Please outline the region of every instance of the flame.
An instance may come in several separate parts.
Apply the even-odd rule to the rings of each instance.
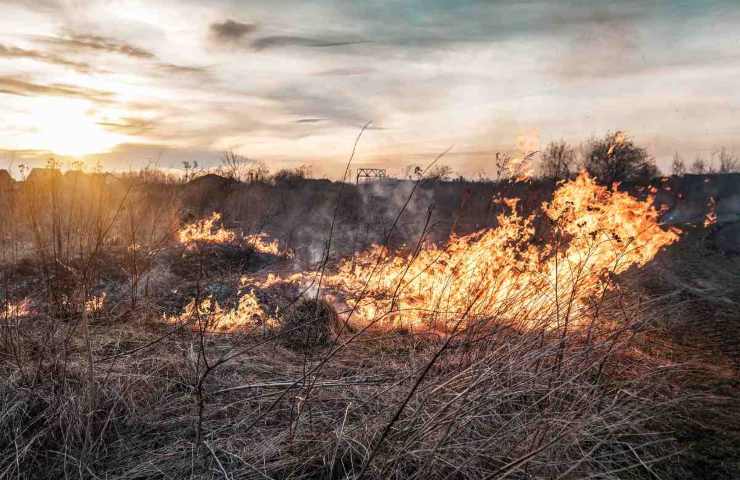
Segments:
[[[189,249],[193,249],[199,244],[241,244],[250,246],[256,252],[280,256],[291,257],[293,253],[281,250],[277,240],[270,240],[267,234],[262,233],[242,236],[233,230],[225,228],[222,224],[222,215],[215,211],[211,216],[183,226],[177,232],[178,241]]]
[[[678,239],[679,230],[661,228],[652,193],[643,202],[620,190],[616,184],[609,188],[599,185],[583,171],[576,179],[562,183],[553,195],[552,201],[543,203],[540,211],[524,217],[519,211],[518,199],[497,199],[510,212],[497,217],[498,226],[464,236],[452,236],[445,246],[428,245],[410,252],[395,254],[377,245],[351,259],[343,260],[334,272],[323,277],[325,292],[348,304],[361,322],[446,331],[462,320],[468,325],[493,320],[524,328],[555,328],[565,325],[577,326],[588,318],[592,301],[613,288],[615,275],[646,264],[663,248]],[[181,321],[194,315],[207,316],[213,329],[230,330],[272,322],[251,289],[242,295],[235,309],[224,309],[210,297],[198,303],[193,300],[176,320]],[[221,219],[215,215],[193,226],[187,226],[180,238],[186,241],[234,241],[240,237],[215,225]],[[272,274],[254,284],[261,288],[283,283],[313,284],[316,277],[309,272],[297,272],[284,277]],[[260,236],[241,239],[274,252],[278,245]],[[548,238],[537,237],[537,213],[547,222]],[[241,288],[247,288],[243,278]]]
[[[707,206],[708,210],[705,215],[703,224],[705,228],[711,227],[712,225],[716,224],[717,220],[716,207],[716,202],[714,197],[710,197]]]
[[[263,233],[259,234],[247,235],[245,238],[246,243],[252,247],[256,251],[262,253],[270,254],[278,256],[284,254],[290,256],[287,252],[281,252],[278,241],[274,239],[270,241],[268,236]]]
[[[16,318],[25,317],[31,314],[31,302],[29,298],[25,298],[18,302],[7,302],[4,307],[0,311],[0,317],[6,320]]]
[[[85,302],[85,312],[89,314],[98,313],[102,311],[107,295],[105,291],[101,295],[97,296],[93,296]]]
[[[203,319],[209,331],[233,331],[253,328],[259,326],[272,328],[276,326],[275,322],[264,310],[252,288],[239,297],[238,305],[232,309],[224,309],[211,295],[198,302],[194,298],[187,304],[180,315],[172,317],[165,317],[165,321],[175,324],[184,323],[196,318]]]
[[[233,243],[236,238],[236,234],[231,230],[226,229],[222,226],[217,226],[221,221],[222,217],[220,213],[214,212],[210,218],[202,219],[190,224],[186,225],[179,229],[177,234],[179,242],[189,248],[193,248],[198,243]]]
[[[351,262],[344,261],[336,274],[328,277],[326,284],[344,293],[351,299],[364,290],[366,295],[353,302],[357,312],[365,321],[381,320],[405,326],[424,326],[443,330],[464,316],[470,321],[485,319],[507,319],[517,324],[554,326],[571,321],[582,313],[589,300],[611,285],[613,275],[623,272],[632,266],[642,266],[653,258],[661,248],[677,240],[677,231],[661,229],[652,196],[641,202],[626,193],[600,186],[584,172],[575,179],[562,184],[550,202],[542,204],[542,211],[552,224],[553,238],[542,246],[535,237],[534,214],[524,218],[517,212],[515,200],[504,200],[512,213],[498,215],[498,227],[460,237],[452,237],[444,248],[432,246],[404,255],[393,255],[377,245]]]

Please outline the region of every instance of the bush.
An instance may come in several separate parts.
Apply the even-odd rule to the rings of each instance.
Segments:
[[[653,160],[644,148],[636,146],[623,132],[618,131],[614,133],[609,133],[602,139],[593,139],[589,143],[585,159],[585,167],[589,173],[603,184],[610,185],[615,182],[646,182],[658,174],[658,170]]]
[[[281,327],[281,338],[289,347],[312,348],[328,345],[335,337],[341,325],[336,311],[330,303],[322,299],[302,299],[293,306],[284,317]]]

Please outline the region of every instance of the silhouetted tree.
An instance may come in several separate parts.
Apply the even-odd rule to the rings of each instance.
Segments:
[[[736,156],[722,147],[716,154],[718,161],[719,166],[718,171],[720,173],[728,173],[737,172],[740,168],[740,162]]]
[[[509,175],[509,170],[512,159],[511,155],[507,153],[501,152],[496,152],[495,157],[496,176],[497,180],[502,180],[503,177]]]
[[[426,176],[427,180],[432,181],[445,181],[449,180],[453,173],[452,168],[447,165],[437,165],[428,172]]]
[[[221,165],[219,169],[221,173],[228,178],[243,182],[259,182],[265,180],[269,174],[269,170],[263,162],[249,158],[232,151],[227,151],[222,154]]]
[[[543,176],[547,178],[551,178],[555,181],[569,178],[575,167],[575,149],[562,140],[557,142],[551,142],[542,154],[541,169]]]
[[[675,153],[673,158],[672,165],[672,174],[675,176],[683,176],[686,172],[686,166],[684,160],[680,157],[678,153]]]
[[[706,174],[707,168],[706,161],[700,157],[696,157],[691,166],[691,173],[696,174]]]
[[[589,142],[585,158],[585,167],[591,175],[604,184],[609,185],[615,182],[629,181],[644,182],[659,174],[654,162],[645,149],[637,146],[621,130],[614,133],[609,133],[602,139],[594,139]]]

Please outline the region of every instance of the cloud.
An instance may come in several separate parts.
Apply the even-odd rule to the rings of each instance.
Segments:
[[[0,57],[7,58],[25,58],[42,62],[68,67],[82,73],[88,73],[91,69],[89,64],[81,62],[72,61],[60,56],[53,54],[36,50],[30,50],[17,47],[0,44]]]
[[[87,34],[72,34],[61,37],[40,37],[39,40],[45,43],[56,46],[62,47],[69,51],[77,52],[87,50],[101,51],[119,54],[135,58],[146,59],[151,59],[156,57],[152,52],[112,38],[102,36]]]
[[[156,68],[165,73],[168,74],[203,76],[209,76],[208,66],[195,66],[179,65],[165,62],[161,62],[156,65]]]
[[[374,73],[377,70],[370,68],[336,68],[334,69],[324,70],[316,73],[315,75],[320,76],[345,76],[366,75]]]
[[[155,128],[155,121],[133,117],[124,117],[118,122],[98,122],[98,125],[103,126],[105,129],[113,132],[131,136],[142,136],[151,131]]]
[[[357,39],[327,39],[288,35],[276,35],[272,36],[265,36],[254,40],[251,45],[256,51],[275,48],[296,47],[311,47],[320,48],[346,46],[365,43],[370,43],[370,41]]]
[[[318,123],[323,121],[325,119],[319,118],[303,118],[296,120],[295,123],[304,124]]]
[[[257,30],[257,26],[254,24],[241,22],[229,19],[221,23],[212,23],[210,26],[210,31],[213,37],[219,41],[230,42],[237,41],[241,39],[245,36]]]
[[[110,92],[60,83],[48,84],[41,84],[30,82],[20,78],[9,76],[0,76],[0,93],[21,96],[52,96],[81,98],[101,103],[106,103],[111,101],[113,94]]]

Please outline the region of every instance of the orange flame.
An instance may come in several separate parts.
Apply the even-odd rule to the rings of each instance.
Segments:
[[[625,193],[598,185],[585,173],[559,187],[550,203],[543,203],[542,210],[553,225],[553,240],[541,247],[535,240],[534,215],[524,218],[516,210],[516,202],[507,201],[512,213],[498,216],[498,227],[461,237],[453,237],[444,248],[432,246],[408,255],[391,255],[382,247],[374,247],[351,262],[342,262],[337,273],[328,278],[328,285],[347,293],[350,298],[362,289],[370,278],[364,298],[355,302],[359,315],[368,321],[380,318],[397,324],[445,329],[464,315],[469,322],[478,319],[503,319],[529,326],[555,326],[574,319],[591,298],[609,286],[613,275],[623,272],[634,265],[641,266],[651,260],[661,248],[677,240],[677,231],[661,229],[651,196],[647,201],[640,201]]]
[[[704,222],[703,224],[705,228],[711,227],[712,225],[716,224],[717,220],[716,207],[716,202],[714,197],[710,197],[708,203],[707,202],[708,211],[705,215]]]
[[[224,228],[221,223],[222,217],[220,213],[215,212],[208,218],[202,219],[190,224],[185,225],[178,230],[177,235],[178,241],[190,249],[194,248],[197,244],[210,243],[215,244],[242,243],[248,245],[256,252],[288,257],[292,256],[291,252],[287,252],[281,251],[277,240],[270,240],[267,234],[262,233],[258,234],[249,235],[242,237],[233,230]]]
[[[231,230],[226,229],[222,226],[217,226],[221,221],[222,217],[220,213],[214,212],[210,218],[202,219],[193,223],[183,226],[178,232],[178,238],[179,242],[191,249],[196,243],[230,243],[234,241],[236,237],[235,233]]]

